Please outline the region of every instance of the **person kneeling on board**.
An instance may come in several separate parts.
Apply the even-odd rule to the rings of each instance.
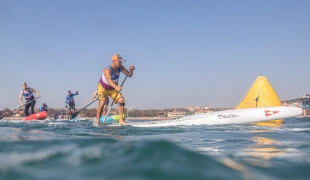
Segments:
[[[48,111],[48,107],[44,102],[43,104],[40,108],[40,112],[46,111],[47,113]]]

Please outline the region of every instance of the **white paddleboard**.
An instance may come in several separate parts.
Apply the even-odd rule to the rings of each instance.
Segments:
[[[138,127],[151,127],[172,126],[176,126],[181,125],[185,126],[194,125],[208,125],[229,124],[233,124],[248,123],[266,121],[289,118],[297,116],[303,113],[301,108],[294,107],[280,106],[275,107],[253,108],[233,110],[222,111],[186,116],[182,118],[174,120],[160,121],[147,122],[135,123],[128,123],[128,125]]]

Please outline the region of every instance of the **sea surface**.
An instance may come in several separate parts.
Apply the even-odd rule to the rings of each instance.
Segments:
[[[56,179],[109,179],[131,180],[157,179],[184,179],[188,180],[211,179],[250,179],[259,180],[277,179],[281,180],[288,179],[310,179],[310,118],[290,118],[284,120],[282,124],[270,125],[246,124],[236,124],[205,126],[150,127],[146,128],[126,126],[113,126],[93,127],[91,121],[84,120],[78,121],[35,121],[31,122],[0,120],[0,180],[25,179],[29,180]]]

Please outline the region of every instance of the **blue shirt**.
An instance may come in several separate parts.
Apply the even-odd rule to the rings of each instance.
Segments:
[[[47,112],[48,111],[48,107],[46,106],[41,106],[40,108],[40,112],[45,111]]]
[[[74,93],[74,95],[73,93],[69,95],[66,96],[65,103],[69,105],[70,106],[75,106],[74,100],[73,96],[79,95],[78,94],[78,92]]]

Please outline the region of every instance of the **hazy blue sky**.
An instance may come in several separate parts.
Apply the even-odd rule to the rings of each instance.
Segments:
[[[0,78],[0,110],[6,107],[13,108],[19,105],[18,98],[22,82],[27,82],[29,86],[39,91],[42,97],[37,102],[36,108],[45,103],[54,108],[62,108],[67,91],[79,90],[80,95],[75,97],[77,109],[91,102],[92,96],[104,67],[110,64],[112,55],[119,52],[127,61],[123,66],[135,65],[136,69],[132,78],[127,78],[122,91],[126,101],[126,106],[142,109],[157,109],[194,106],[234,107],[240,99],[259,75],[266,76],[282,100],[293,99],[310,92],[310,0],[262,0],[258,1],[174,0],[21,0],[0,0],[0,59],[1,63]],[[122,74],[120,82],[126,77]],[[97,102],[90,106],[97,107]]]

